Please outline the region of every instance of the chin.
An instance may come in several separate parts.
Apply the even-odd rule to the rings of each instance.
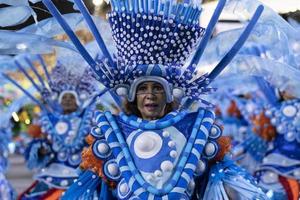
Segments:
[[[159,114],[155,113],[147,113],[146,117],[149,118],[155,118],[156,119],[160,118]]]

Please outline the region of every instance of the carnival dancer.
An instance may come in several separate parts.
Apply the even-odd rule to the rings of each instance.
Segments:
[[[65,194],[62,199],[91,199],[95,198],[110,199],[226,199],[230,198],[253,199],[266,199],[265,195],[255,184],[247,172],[236,166],[225,155],[228,150],[228,141],[221,137],[221,128],[214,123],[215,119],[213,112],[200,106],[197,112],[188,112],[187,108],[194,100],[206,105],[211,105],[199,96],[214,90],[207,86],[226,66],[244,43],[263,10],[260,5],[244,31],[232,48],[211,73],[197,77],[196,67],[203,52],[210,38],[215,24],[225,4],[224,0],[220,1],[204,34],[204,29],[200,27],[198,19],[201,12],[200,4],[192,0],[179,3],[172,1],[138,1],[111,1],[112,11],[108,16],[118,51],[115,60],[109,53],[91,17],[81,0],[75,0],[75,3],[85,18],[99,45],[104,57],[97,60],[93,59],[83,46],[50,0],[43,0],[45,4],[64,29],[81,54],[91,66],[98,80],[118,94],[125,97],[124,112],[114,116],[109,112],[98,112],[95,117],[97,125],[93,128],[89,137],[90,147],[83,152],[82,171],[79,178]],[[193,57],[188,64],[186,60],[202,36],[203,37]],[[176,101],[181,108],[176,109]],[[187,97],[185,101],[181,101],[183,97]],[[186,68],[182,67],[186,62]]]
[[[275,61],[254,57],[246,62],[239,62],[239,64],[247,65],[249,67],[251,62],[250,71],[257,71],[251,75],[255,75],[260,89],[265,95],[266,99],[263,109],[254,117],[253,124],[253,131],[263,140],[259,143],[250,142],[250,146],[254,147],[257,153],[262,152],[264,156],[256,170],[255,175],[259,181],[259,185],[265,190],[270,198],[275,200],[284,199],[292,200],[300,198],[299,158],[299,127],[299,93],[296,88],[298,88],[300,83],[297,77],[300,75],[298,67]],[[283,35],[285,33],[281,31],[277,34]],[[266,146],[263,148],[259,149],[258,146]]]
[[[9,124],[4,121],[2,117],[1,118],[1,122],[2,124],[0,128],[0,199],[6,199],[11,200],[9,199],[14,199],[16,195],[10,183],[6,180],[5,173],[7,169],[8,163],[8,154],[9,152],[8,145],[11,141],[11,128]],[[4,112],[0,115],[4,116]]]
[[[81,161],[81,151],[87,145],[85,138],[89,132],[92,122],[95,101],[93,98],[97,89],[93,83],[93,79],[87,69],[81,74],[77,74],[73,71],[68,70],[67,68],[58,62],[50,75],[48,71],[43,59],[39,55],[35,57],[41,64],[46,76],[46,81],[44,81],[37,71],[33,63],[25,54],[14,60],[15,64],[32,84],[41,95],[41,100],[37,100],[31,93],[27,91],[19,84],[7,75],[3,74],[8,80],[20,89],[38,105],[41,107],[42,111],[40,117],[40,125],[42,132],[41,137],[35,137],[26,150],[25,155],[27,166],[31,169],[39,169],[34,176],[35,181],[24,193],[20,195],[19,199],[45,199],[47,198],[58,199],[61,194],[77,177],[76,169]],[[29,75],[21,61],[27,61],[27,66],[35,73],[40,84],[36,83],[33,78]],[[33,128],[29,130],[37,132],[38,127]]]
[[[246,157],[244,164],[248,163],[247,169],[252,168],[260,186],[265,190],[270,198],[275,200],[284,199],[299,199],[299,158],[298,154],[299,144],[298,134],[299,130],[299,93],[296,88],[298,88],[300,83],[297,77],[300,75],[298,69],[286,64],[258,57],[248,57],[246,58],[239,57],[237,69],[241,67],[246,71],[241,70],[238,74],[244,74],[256,76],[257,82],[260,86],[260,90],[264,92],[266,97],[262,107],[257,114],[253,117],[251,126],[254,134],[241,145],[243,154],[247,154],[251,156]],[[234,67],[234,61],[231,67]]]
[[[273,46],[268,46],[264,56],[248,51],[249,54],[238,55],[231,64],[231,70],[240,75],[254,76],[260,91],[264,93],[265,99],[261,99],[259,112],[253,118],[252,123],[254,140],[249,139],[242,145],[244,153],[251,153],[252,159],[247,158],[244,162],[251,166],[255,165],[254,171],[260,185],[267,193],[268,197],[275,200],[284,199],[299,199],[300,184],[299,173],[299,123],[299,99],[300,95],[298,87],[300,82],[299,75],[299,66],[293,65],[294,57],[288,54],[293,51],[285,51],[280,54],[274,54],[274,52]],[[277,38],[281,37],[288,38],[285,31],[277,28],[277,23],[268,23],[275,27],[274,32]],[[262,52],[260,45],[256,45],[256,52]],[[267,57],[267,55],[277,55],[280,59],[277,60],[272,57]],[[285,45],[289,47],[288,42],[284,41]],[[230,73],[227,75],[232,77],[235,75]],[[283,62],[283,58],[290,58]],[[256,160],[254,163],[253,158]]]

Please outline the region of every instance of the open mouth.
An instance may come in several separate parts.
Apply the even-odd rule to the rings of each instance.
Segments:
[[[154,103],[147,103],[146,105],[145,103],[145,108],[146,106],[147,110],[151,111],[157,109],[158,108],[158,104]]]

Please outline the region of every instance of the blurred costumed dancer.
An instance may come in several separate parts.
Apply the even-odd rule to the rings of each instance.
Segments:
[[[232,77],[237,74],[240,76],[252,76],[258,87],[257,89],[264,94],[265,98],[260,101],[252,123],[253,131],[258,139],[254,141],[248,140],[244,142],[250,145],[242,145],[244,153],[250,153],[253,159],[260,153],[262,154],[256,162],[255,174],[261,187],[266,191],[270,199],[288,199],[290,200],[299,199],[300,184],[299,153],[300,142],[299,137],[300,106],[299,101],[300,94],[299,89],[300,84],[299,79],[300,74],[298,60],[299,52],[295,51],[300,41],[298,37],[297,32],[275,13],[266,9],[262,16],[262,21],[257,27],[256,33],[262,37],[266,37],[266,40],[258,40],[258,38],[250,36],[250,40],[254,45],[246,51],[246,49],[236,57],[230,65],[230,70],[227,75]],[[253,161],[248,159],[248,165],[253,165]],[[256,5],[254,1],[249,6]],[[267,41],[271,43],[267,44],[261,41]],[[257,148],[260,146],[265,146],[265,148]],[[265,35],[259,33],[267,33]],[[276,48],[273,47],[276,43]],[[227,34],[236,35],[231,33]]]
[[[94,108],[96,87],[93,84],[93,79],[89,71],[85,70],[81,75],[78,71],[69,70],[64,66],[58,63],[50,74],[41,56],[36,56],[36,58],[41,64],[46,76],[46,81],[39,75],[34,65],[28,57],[24,56],[19,56],[20,59],[15,58],[14,63],[32,84],[41,95],[42,100],[40,101],[35,98],[33,94],[27,91],[19,84],[7,75],[3,74],[3,76],[20,89],[38,105],[41,107],[40,124],[31,126],[28,131],[34,136],[34,140],[30,143],[25,153],[27,165],[30,169],[38,168],[38,172],[34,176],[35,181],[24,193],[19,196],[19,199],[44,199],[49,198],[54,199],[58,199],[62,192],[69,187],[77,177],[76,169],[81,161],[81,151],[87,145],[85,138],[90,130]],[[30,75],[25,71],[25,66],[29,66],[36,76],[40,84],[36,83]],[[25,61],[26,65],[20,61]]]
[[[64,195],[62,199],[115,199],[232,199],[266,199],[265,195],[255,184],[251,176],[244,170],[238,167],[225,155],[229,148],[228,139],[221,137],[222,132],[219,126],[214,123],[215,117],[213,111],[201,107],[195,112],[188,112],[187,108],[194,100],[210,106],[210,103],[201,99],[200,95],[214,91],[208,86],[233,58],[245,41],[256,23],[264,7],[259,6],[246,28],[228,53],[209,74],[198,76],[196,67],[211,36],[215,24],[225,4],[224,0],[220,1],[204,34],[204,29],[197,24],[201,10],[199,3],[188,1],[181,3],[173,1],[120,1],[116,0],[111,1],[112,9],[108,16],[118,51],[115,59],[109,53],[91,17],[81,0],[75,0],[76,5],[83,15],[98,43],[104,56],[101,60],[94,60],[83,46],[50,0],[42,1],[65,30],[76,47],[93,69],[98,80],[119,95],[124,96],[124,112],[114,116],[109,112],[98,112],[95,117],[97,125],[93,128],[89,137],[90,147],[83,151],[82,171],[79,178]],[[196,51],[190,62],[185,61],[195,47]],[[180,105],[180,109],[176,109],[176,100]],[[196,45],[202,36],[199,46]],[[182,67],[185,63],[187,68]],[[185,97],[185,101],[180,101]]]
[[[268,102],[266,98],[267,94],[265,94],[266,89],[269,85],[260,77],[251,76],[246,74],[239,74],[239,76],[228,71],[228,73],[224,73],[211,85],[218,88],[224,86],[217,92],[224,95],[233,102],[229,108],[228,111],[238,114],[240,121],[234,121],[230,125],[234,127],[228,130],[233,140],[234,145],[231,151],[232,154],[237,163],[245,168],[251,173],[253,174],[257,169],[270,146],[269,141],[272,141],[276,135],[275,130],[270,124],[270,120],[264,117],[261,113]],[[254,56],[260,56],[266,53],[259,45],[254,46],[249,42],[238,52],[239,60],[241,55]],[[220,119],[220,123],[223,124],[225,129],[228,127],[228,117],[226,116]],[[235,60],[230,66],[237,65],[232,68],[234,69],[238,68],[241,65]],[[239,126],[241,118],[244,126]],[[240,87],[236,89],[236,85],[241,85]],[[251,61],[247,64],[251,65]],[[221,103],[224,106],[223,100]],[[243,129],[236,129],[240,127]],[[244,133],[240,134],[242,130]]]
[[[252,58],[245,61],[239,62],[239,65],[247,66],[249,71],[255,75],[260,89],[265,95],[265,101],[260,113],[253,118],[253,129],[260,137],[262,141],[259,143],[251,143],[251,146],[265,146],[265,148],[259,149],[256,148],[256,151],[263,153],[264,156],[256,170],[255,174],[261,187],[264,188],[270,198],[275,200],[284,199],[292,200],[300,198],[300,159],[299,155],[300,141],[299,132],[300,112],[299,93],[297,89],[300,85],[299,79],[297,78],[300,74],[299,67],[292,64],[296,57],[290,56],[291,61],[284,63],[279,60],[273,60],[269,59],[265,56],[255,57],[252,53]],[[278,29],[278,35],[284,35],[285,31]],[[273,50],[270,50],[263,53],[265,55]]]
[[[300,141],[298,137],[300,109],[299,100],[299,92],[296,91],[300,84],[297,78],[300,74],[299,70],[292,66],[278,62],[251,55],[252,56],[240,57],[236,68],[242,68],[248,70],[236,70],[239,74],[243,73],[254,76],[259,86],[258,90],[262,91],[265,95],[265,100],[261,99],[260,106],[257,106],[256,110],[253,114],[251,125],[253,132],[241,145],[236,147],[233,151],[248,155],[244,159],[243,165],[255,173],[261,187],[264,188],[270,198],[275,200],[283,199],[287,199],[291,200],[299,198],[300,185],[299,178],[299,152],[298,152]],[[230,67],[234,67],[235,60]]]
[[[11,141],[11,128],[8,124],[1,120],[2,126],[1,124],[0,131],[0,199],[6,199],[10,200],[11,199],[15,199],[15,194],[13,189],[9,182],[6,180],[5,175],[6,170],[8,165],[8,155],[9,151],[8,149],[8,145]],[[1,113],[1,115],[4,115],[4,113]],[[5,124],[4,126],[2,125]]]

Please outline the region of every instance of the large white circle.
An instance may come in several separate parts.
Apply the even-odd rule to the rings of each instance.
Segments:
[[[297,108],[295,106],[289,105],[285,107],[284,107],[282,111],[284,115],[288,117],[292,117],[296,115],[297,111]]]
[[[163,142],[161,138],[157,133],[151,131],[148,131],[144,132],[137,137],[134,143],[134,148],[135,154],[139,157],[143,159],[147,159],[152,157],[156,155],[160,150]]]
[[[55,125],[55,129],[58,134],[65,134],[67,132],[68,128],[68,124],[65,122],[59,122]]]

